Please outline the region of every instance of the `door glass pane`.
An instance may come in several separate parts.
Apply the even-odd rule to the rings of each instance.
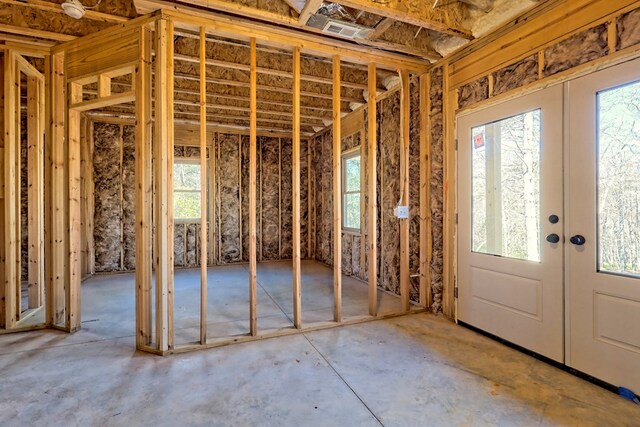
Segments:
[[[540,109],[472,128],[472,249],[476,252],[534,261],[540,261]]]
[[[599,270],[610,272],[636,275],[640,274],[640,81],[601,92],[597,95],[598,129],[598,179],[597,183],[598,199],[598,237]]]

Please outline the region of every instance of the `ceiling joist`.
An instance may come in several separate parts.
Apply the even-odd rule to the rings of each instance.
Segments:
[[[423,8],[419,10],[412,10],[407,7],[408,2],[400,0],[391,0],[387,2],[381,2],[370,0],[335,0],[336,3],[352,8],[367,11],[382,16],[448,35],[467,39],[471,40],[473,37],[470,32],[458,24],[438,22],[426,13],[433,8],[431,2],[421,2]]]

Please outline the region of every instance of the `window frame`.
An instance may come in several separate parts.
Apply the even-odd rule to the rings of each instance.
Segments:
[[[362,160],[362,154],[361,145],[347,150],[343,151],[341,155],[341,200],[342,204],[341,209],[341,228],[342,232],[360,235],[362,231],[362,219],[363,185]],[[345,225],[346,211],[347,204],[346,203],[346,196],[352,194],[360,194],[359,221],[359,228],[347,227]],[[352,159],[357,157],[360,157],[360,186],[358,191],[346,191],[346,184],[347,180],[346,177],[347,173],[346,166],[347,160]]]
[[[202,197],[202,193],[201,189],[197,190],[176,190],[174,185],[172,196],[173,200],[172,200],[174,211],[174,224],[199,224],[203,221],[200,217],[192,218],[175,218],[175,193],[195,193],[201,195],[200,199],[200,203],[203,203]],[[200,157],[175,157],[173,166],[181,164],[194,165],[200,165]],[[200,179],[202,179],[202,174],[200,169]]]

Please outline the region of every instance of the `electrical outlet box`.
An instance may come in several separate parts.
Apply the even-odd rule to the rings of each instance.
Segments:
[[[399,205],[395,207],[394,212],[395,216],[400,219],[408,219],[409,217],[409,208],[410,207],[406,206]]]

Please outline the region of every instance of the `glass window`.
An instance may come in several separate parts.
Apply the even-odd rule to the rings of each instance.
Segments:
[[[540,262],[540,109],[472,128],[472,149],[472,249],[476,252]]]
[[[173,170],[174,186],[174,220],[194,220],[199,221],[201,217],[201,178],[199,161],[185,160],[180,159],[175,161]]]
[[[343,211],[342,216],[342,223],[343,229],[360,232],[361,222],[361,158],[360,151],[358,150],[351,153],[343,155],[342,164]]]
[[[598,242],[598,263],[599,271],[603,271],[624,274],[640,275],[640,81],[600,92],[597,96],[597,111],[598,115],[597,144]]]

